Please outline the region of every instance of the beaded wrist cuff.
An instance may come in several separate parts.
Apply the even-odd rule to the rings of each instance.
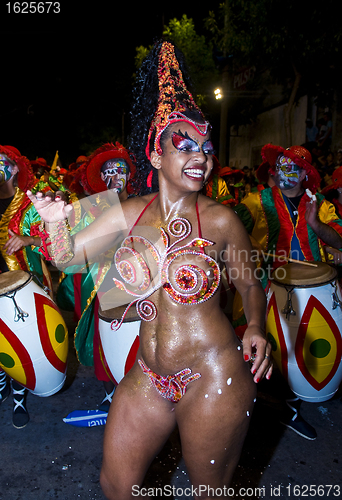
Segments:
[[[55,265],[66,264],[74,257],[73,249],[68,222],[67,220],[63,220],[52,223],[49,223],[49,233],[43,227],[40,231],[40,236],[42,240],[40,251],[45,257],[48,260],[54,261]],[[48,252],[48,247],[50,248]]]

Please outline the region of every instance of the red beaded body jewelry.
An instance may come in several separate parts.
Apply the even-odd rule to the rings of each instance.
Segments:
[[[156,306],[148,298],[157,290],[162,287],[173,301],[183,305],[192,305],[199,304],[211,298],[218,288],[220,283],[220,269],[214,259],[204,253],[203,247],[214,245],[211,241],[201,238],[195,238],[185,245],[175,248],[177,244],[187,238],[191,233],[191,224],[186,218],[175,218],[168,225],[167,232],[161,227],[162,239],[166,249],[161,255],[154,245],[144,237],[136,236],[130,236],[125,239],[115,255],[114,260],[117,269],[123,282],[114,278],[115,285],[136,298],[128,305],[121,319],[113,321],[111,325],[113,330],[117,330],[121,325],[129,308],[135,303],[137,313],[142,320],[151,321],[156,318],[157,312]],[[179,267],[174,273],[174,286],[169,279],[170,265],[180,256],[195,256],[208,264],[209,269],[206,273],[201,267],[193,264],[185,264]],[[151,256],[158,269],[158,276],[157,281],[154,285],[151,280],[151,273],[142,254],[132,247],[138,243],[144,246]],[[142,277],[141,283],[134,283],[138,274],[133,262],[127,259],[133,257]],[[176,238],[175,242],[170,244],[170,235]]]

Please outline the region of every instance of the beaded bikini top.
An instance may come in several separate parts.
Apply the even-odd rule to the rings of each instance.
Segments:
[[[125,310],[121,320],[113,320],[111,326],[113,330],[119,329],[130,307],[135,303],[137,314],[142,320],[151,321],[157,316],[157,309],[154,303],[147,298],[162,287],[172,300],[179,304],[186,305],[193,305],[202,303],[211,298],[218,288],[220,283],[220,269],[214,259],[205,254],[204,247],[215,244],[209,240],[202,238],[201,233],[198,208],[196,204],[199,237],[193,239],[185,245],[177,246],[191,234],[192,228],[190,223],[187,219],[178,217],[172,219],[166,229],[160,227],[161,237],[165,250],[159,252],[154,244],[145,237],[132,235],[132,231],[148,207],[156,199],[158,193],[146,206],[138,218],[130,232],[114,255],[114,263],[122,280],[113,278],[116,287],[135,297]],[[193,264],[180,265],[173,273],[173,283],[170,282],[169,273],[171,264],[178,258],[186,255],[195,257],[207,263],[209,269],[205,272],[200,266]],[[157,269],[157,278],[152,280],[151,271],[147,261],[152,261]],[[170,244],[170,236],[177,239],[174,243]],[[144,249],[144,252],[138,251],[137,247]]]

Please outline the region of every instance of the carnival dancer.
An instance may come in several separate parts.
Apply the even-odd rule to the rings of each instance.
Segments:
[[[34,274],[40,283],[52,290],[52,284],[50,274],[39,250],[41,243],[39,232],[39,226],[42,220],[26,194],[26,190],[33,187],[35,180],[33,172],[28,159],[20,154],[18,150],[11,146],[0,146],[0,267],[1,273],[11,271],[22,270]],[[27,390],[16,382],[12,381],[14,407],[13,412],[13,425],[18,428],[24,427],[29,422],[29,416],[26,406],[26,400]],[[10,393],[10,385],[5,372],[0,370],[0,400],[4,401]]]
[[[214,166],[212,170],[208,180],[205,185],[203,189],[203,194],[209,197],[222,204],[230,206],[235,205],[235,200],[229,191],[226,182],[222,177],[222,172],[223,170],[220,165],[216,156],[213,156],[213,162]]]
[[[262,149],[261,154],[265,165],[269,165],[269,173],[275,186],[250,195],[234,208],[249,233],[260,258],[260,278],[265,290],[273,270],[284,264],[284,258],[288,257],[302,261],[322,261],[326,260],[324,248],[328,245],[337,249],[342,248],[342,220],[337,216],[333,205],[317,192],[320,182],[320,177],[313,165],[310,152],[301,146],[293,146],[287,149],[267,143]],[[282,417],[282,423],[307,439],[316,439],[316,430],[302,418],[299,411],[301,401],[292,394],[287,398],[288,410]],[[233,322],[237,334],[242,338],[246,323],[240,297],[237,293],[234,298]],[[268,254],[283,257],[279,258],[268,256]],[[336,257],[338,265],[341,261],[340,257]]]
[[[210,137],[210,126],[195,103],[185,84],[183,66],[180,56],[171,43],[162,40],[156,44],[141,66],[134,95],[130,149],[137,159],[137,181],[141,194],[109,209],[88,227],[76,234],[72,244],[66,237],[64,219],[72,209],[61,201],[41,195],[30,196],[46,222],[46,231],[64,242],[64,249],[59,251],[53,243],[48,247],[57,263],[72,258],[71,265],[79,261],[84,245],[90,257],[114,244],[123,241],[114,258],[120,277],[114,282],[130,299],[141,319],[140,346],[135,364],[119,384],[114,394],[105,429],[101,484],[107,499],[131,499],[133,485],[141,485],[149,465],[178,424],[184,460],[193,486],[206,485],[217,488],[229,485],[238,460],[250,421],[256,393],[256,382],[271,375],[270,349],[264,334],[265,294],[253,272],[254,266],[249,257],[251,248],[248,236],[236,214],[207,197],[199,194],[213,166],[213,147]],[[242,296],[248,321],[248,327],[241,345],[219,303],[220,270],[225,265],[236,270],[234,284]],[[244,248],[244,259],[233,259]],[[249,361],[254,350],[255,360],[251,368]],[[113,324],[114,329],[120,329],[119,321]],[[210,498],[207,491],[200,498]]]
[[[99,410],[108,412],[115,388],[115,384],[109,377],[102,363],[99,348],[99,325],[98,310],[99,304],[98,295],[113,261],[113,252],[108,252],[97,257],[96,261],[83,266],[71,266],[65,269],[61,277],[56,297],[57,305],[66,310],[74,310],[78,321],[74,336],[74,344],[79,362],[86,366],[94,366],[96,378],[104,383],[105,395],[99,406]],[[82,202],[76,206],[76,210],[83,209],[83,213],[78,217],[80,221],[71,229],[71,234],[75,234],[82,229],[90,224],[104,211],[110,207],[110,197],[100,196],[107,190],[117,194],[121,203],[133,195],[131,182],[134,176],[135,168],[133,156],[118,141],[116,144],[107,143],[96,149],[82,165],[82,170],[80,178],[86,192],[90,195],[93,202],[85,212]],[[113,280],[110,285],[113,287]]]

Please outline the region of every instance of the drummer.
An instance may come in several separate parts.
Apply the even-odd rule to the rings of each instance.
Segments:
[[[103,382],[105,395],[99,406],[99,410],[108,412],[115,388],[114,382],[109,378],[101,360],[99,346],[98,309],[99,305],[98,296],[100,287],[104,282],[112,263],[113,253],[108,253],[102,255],[87,267],[81,266],[74,266],[64,269],[57,292],[56,299],[57,305],[66,310],[74,310],[78,320],[74,336],[74,343],[79,362],[86,366],[94,366],[96,378]],[[98,148],[83,162],[79,173],[83,188],[90,198],[88,210],[81,214],[79,223],[70,231],[73,235],[90,224],[104,211],[110,207],[111,197],[106,195],[106,191],[116,193],[121,203],[133,195],[132,180],[134,176],[135,168],[133,156],[117,141],[116,144],[107,143]],[[87,207],[85,201],[80,206]],[[110,285],[113,287],[113,280]]]
[[[177,425],[181,437],[183,457],[193,486],[206,485],[211,488],[222,488],[230,484],[248,428],[256,394],[256,383],[264,377],[270,378],[272,369],[269,357],[271,347],[264,336],[265,295],[257,279],[253,277],[254,266],[250,259],[250,244],[247,234],[235,213],[206,196],[199,194],[213,167],[213,147],[210,135],[210,127],[184,83],[184,73],[179,54],[171,43],[162,40],[157,42],[143,63],[138,76],[132,118],[131,149],[137,159],[137,181],[141,194],[107,210],[101,217],[75,236],[74,246],[65,238],[63,252],[50,247],[57,262],[77,262],[85,244],[89,255],[121,240],[123,245],[115,254],[116,267],[120,270],[122,290],[130,290],[127,294],[141,319],[140,346],[135,364],[117,386],[109,412],[105,430],[101,484],[107,499],[132,499],[133,486],[141,486],[147,469]],[[225,266],[236,271],[234,286],[241,292],[249,323],[242,345],[238,340],[230,323],[220,306],[220,270]],[[63,218],[70,213],[70,207],[39,195],[37,199],[30,196],[46,222],[46,230],[62,238]],[[244,261],[239,260],[233,249],[246,251]],[[250,365],[252,350],[256,352],[254,364]]]
[[[42,220],[26,194],[26,190],[32,188],[35,182],[35,178],[29,160],[20,154],[18,150],[11,146],[0,146],[0,271],[5,272],[19,270],[34,273],[38,280],[52,290],[51,277],[40,253],[41,239],[39,235],[39,226]],[[24,427],[29,422],[29,416],[26,406],[26,398],[27,390],[16,382],[12,381],[14,403],[13,416],[13,425],[18,428]],[[10,386],[4,371],[0,371],[0,400],[4,401],[9,396]]]
[[[340,249],[342,248],[342,221],[336,214],[334,206],[317,191],[321,179],[313,165],[311,154],[303,146],[293,146],[287,149],[267,143],[261,150],[263,165],[268,165],[274,186],[251,194],[238,205],[234,209],[247,229],[259,257],[260,265],[259,276],[265,289],[273,270],[286,263],[286,258],[290,257],[298,260],[315,261],[322,261],[326,260],[324,248],[328,246],[338,250],[334,251],[336,265],[342,262]],[[308,439],[316,439],[316,432],[301,416],[299,412],[300,401],[291,394],[288,403],[287,415],[283,419],[286,426]],[[235,294],[233,316],[235,329],[239,336],[243,336],[245,321],[239,295]],[[277,259],[267,256],[267,252],[284,258]]]

